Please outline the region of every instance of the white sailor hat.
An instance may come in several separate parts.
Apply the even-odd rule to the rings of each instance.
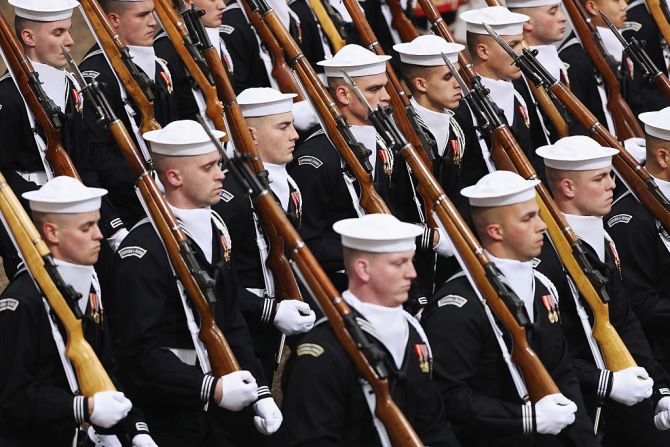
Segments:
[[[334,231],[341,235],[343,246],[349,248],[366,252],[381,253],[402,252],[416,249],[415,238],[423,232],[422,228],[413,224],[402,222],[392,215],[388,214],[370,214],[360,217],[341,220],[333,224]]]
[[[503,6],[493,6],[479,9],[468,10],[462,13],[460,17],[466,24],[466,31],[476,34],[489,35],[483,25],[484,23],[490,25],[499,35],[518,35],[523,33],[523,24],[530,19],[528,15],[511,12]]]
[[[670,140],[670,107],[665,108],[654,112],[647,112],[639,114],[639,119],[645,124],[645,131],[648,135],[665,140]]]
[[[374,75],[386,72],[386,62],[392,57],[387,55],[377,55],[371,51],[355,44],[347,44],[338,51],[332,58],[317,62],[317,65],[324,67],[325,77],[332,78],[340,78],[344,77],[342,73],[343,69],[350,77],[356,77]]]
[[[218,150],[213,144],[205,131],[198,122],[190,120],[176,120],[159,130],[150,131],[143,134],[144,139],[150,142],[150,146],[153,153],[170,156],[193,156],[211,153]],[[218,140],[226,134],[224,132],[212,129],[211,131]]]
[[[449,42],[440,36],[432,35],[422,35],[407,43],[402,43],[392,46],[400,55],[401,62],[408,64],[423,66],[441,66],[445,65],[442,55],[443,52],[453,64],[458,62],[458,53],[464,49],[463,45]]]
[[[536,154],[544,158],[544,163],[547,167],[560,170],[577,171],[582,171],[599,169],[611,166],[612,162],[612,156],[620,152],[616,149],[602,146],[590,137],[578,135],[561,138],[552,145],[543,146],[536,149]]]
[[[67,176],[57,176],[43,185],[40,189],[23,193],[22,197],[28,200],[32,211],[47,213],[70,214],[88,212],[98,210],[101,205],[101,197],[107,194],[107,189],[87,187],[75,178]]]
[[[278,114],[292,111],[293,99],[297,95],[293,93],[287,94],[281,92],[275,89],[267,87],[261,87],[257,88],[250,88],[243,90],[237,97],[237,101],[244,117],[258,117]]]
[[[545,6],[553,5],[557,5],[561,4],[562,0],[506,0],[506,8],[525,8]]]
[[[514,172],[499,170],[488,174],[483,177],[474,185],[462,189],[461,194],[469,199],[470,205],[476,207],[493,207],[511,205],[527,201],[535,198],[535,186],[539,184],[540,180],[527,180]]]
[[[72,11],[75,7],[79,6],[79,2],[75,0],[9,0],[9,4],[15,8],[16,16],[35,21],[48,22],[69,19],[72,15]]]

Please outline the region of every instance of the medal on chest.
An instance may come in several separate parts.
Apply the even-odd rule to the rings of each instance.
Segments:
[[[451,139],[449,142],[449,147],[451,151],[452,155],[453,165],[460,169],[462,163],[461,146],[460,142],[456,139]]]
[[[166,87],[168,94],[172,94],[173,92],[173,86],[172,82],[171,77],[166,74],[165,71],[160,71],[160,76],[163,80],[166,86]]]
[[[79,93],[75,88],[71,88],[71,95],[74,102],[74,106],[76,111],[81,114],[83,111],[83,99]]]
[[[98,296],[93,290],[89,294],[89,304],[91,313],[91,317],[95,324],[99,325],[103,320],[103,313]]]
[[[622,268],[621,261],[618,254],[616,247],[613,241],[611,240],[607,240],[608,247],[612,256],[614,260],[614,263],[616,267],[620,277],[621,280],[622,278]]]
[[[380,148],[378,151],[378,158],[383,164],[383,169],[385,174],[389,177],[391,177],[393,168],[393,159],[391,154],[388,149]]]
[[[553,324],[559,321],[560,316],[558,308],[558,304],[552,294],[541,295],[541,300],[544,306],[547,311],[548,321]]]
[[[519,106],[518,110],[522,117],[525,125],[528,128],[530,128],[530,122],[528,113],[526,109],[523,105],[519,105]]]
[[[299,225],[302,218],[302,199],[301,194],[299,190],[295,190],[290,192],[289,200],[294,204],[295,210],[297,220]]]
[[[430,356],[428,348],[424,343],[418,343],[420,344],[415,344],[414,349],[416,354],[419,361],[419,365],[421,372],[426,373],[430,373],[432,369],[432,359]]]

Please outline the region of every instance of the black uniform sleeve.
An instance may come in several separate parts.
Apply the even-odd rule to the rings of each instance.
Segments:
[[[571,92],[594,113],[600,122],[605,126],[607,125],[602,109],[597,90],[595,90],[595,83],[594,79],[595,71],[592,63],[587,54],[579,44],[575,44],[563,50],[561,50],[559,56],[568,66],[567,72],[569,79]],[[570,135],[589,135],[588,130],[583,127],[577,120],[569,120],[569,131]]]
[[[434,379],[444,399],[447,417],[459,423],[471,426],[480,426],[479,430],[500,434],[519,434],[523,433],[522,416],[522,408],[520,404],[507,402],[479,393],[472,388],[471,381],[479,369],[480,357],[485,339],[493,335],[481,305],[478,301],[469,300],[461,307],[448,305],[438,308],[429,318],[421,321],[433,349],[434,361]]]

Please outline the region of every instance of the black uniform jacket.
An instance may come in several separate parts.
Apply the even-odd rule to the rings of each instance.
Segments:
[[[599,446],[585,410],[577,378],[570,362],[567,346],[558,323],[551,323],[541,297],[550,293],[539,280],[535,279],[534,323],[526,331],[530,347],[535,351],[563,394],[578,405],[576,421],[557,436],[524,433],[522,404],[482,304],[465,277],[459,275],[445,284],[430,301],[423,313],[422,323],[433,349],[435,370],[434,378],[444,400],[448,418],[454,423],[459,440],[466,446],[555,446],[562,445]],[[501,323],[497,321],[510,353],[512,349],[512,337]]]
[[[665,394],[669,394],[667,374],[654,358],[651,349],[637,317],[631,307],[630,299],[622,283],[620,274],[611,251],[606,249],[605,262],[600,262],[595,252],[588,244],[584,243],[587,259],[609,280],[606,287],[609,298],[609,319],[639,366],[644,367],[654,381],[654,392],[652,397],[632,407],[626,407],[610,399],[605,400],[604,413],[602,427],[605,433],[604,445],[661,445],[668,442],[670,433],[656,430],[653,426],[653,412],[657,401]],[[550,244],[545,244],[537,268],[544,273],[554,282],[561,297],[561,325],[573,357],[573,361],[590,415],[594,415],[597,401],[603,398],[604,390],[608,395],[612,385],[603,385],[602,377],[603,372],[596,367],[564,273],[557,255]],[[589,323],[593,328],[593,315],[587,303],[580,297],[581,302],[589,318]]]
[[[101,185],[109,191],[109,197],[124,222],[129,226],[134,224],[144,216],[144,212],[133,189],[135,179],[121,151],[117,146],[111,134],[103,124],[97,122],[98,118],[90,104],[86,103],[84,111],[85,124],[88,137],[88,150],[91,165],[97,173]],[[90,81],[94,80],[101,84],[104,93],[115,114],[132,134],[130,123],[121,95],[117,79],[101,51],[95,45],[86,55],[79,67],[85,77]],[[160,64],[156,63],[156,74],[153,87],[154,97],[154,111],[156,119],[161,126],[165,126],[176,117],[171,91],[173,86],[169,74],[164,72]],[[140,118],[139,111],[133,103],[132,107],[136,114],[134,118],[139,128]],[[129,95],[128,100],[132,103],[132,99]]]
[[[292,447],[316,446],[325,447],[368,447],[381,446],[370,411],[361,387],[362,379],[326,321],[322,320],[300,342],[286,366],[283,404],[285,445]],[[442,401],[427,369],[421,370],[429,364],[427,356],[419,357],[427,352],[422,339],[413,327],[409,324],[409,338],[402,367],[397,369],[390,355],[381,342],[367,333],[368,338],[386,353],[386,366],[389,372],[389,388],[393,399],[426,446],[460,446],[455,438],[450,423],[446,420]],[[354,314],[360,319],[360,314],[353,310]]]
[[[663,54],[663,47],[668,45],[662,42],[662,36],[658,27],[650,14],[644,1],[639,0],[630,2],[627,8],[627,20],[622,31],[625,38],[630,41],[633,36],[639,41],[644,43],[644,49],[654,64],[664,75],[668,76],[668,66]],[[635,67],[632,78],[628,84],[625,93],[625,97],[636,116],[643,112],[658,111],[670,105],[670,100],[653,85],[643,78],[639,67]]]
[[[174,411],[198,411],[214,394],[214,382],[209,375],[204,375],[199,367],[185,364],[167,348],[193,349],[193,343],[187,327],[185,313],[174,276],[172,275],[165,249],[152,225],[145,220],[133,228],[116,253],[114,267],[114,291],[112,301],[115,318],[113,326],[118,336],[118,356],[122,366],[121,373],[133,398],[156,414],[163,412],[166,418]],[[219,231],[213,227],[213,264],[209,263],[197,245],[191,241],[192,249],[201,267],[216,281],[215,290],[216,302],[213,306],[215,321],[225,336],[242,369],[250,370],[261,386],[266,384],[254,355],[250,335],[239,309],[239,300],[247,298],[238,285],[231,263],[224,261]],[[197,323],[199,321],[197,309],[191,305]]]
[[[650,212],[629,192],[624,195],[614,204],[610,215],[606,217],[607,230],[614,240],[622,263],[622,272],[623,284],[630,297],[632,308],[639,319],[651,345],[654,356],[667,372],[670,368],[670,334],[668,330],[668,322],[670,318],[670,253],[670,236]]]
[[[71,447],[74,433],[79,421],[75,420],[75,409],[86,403],[77,402],[68,384],[42,298],[26,269],[16,275],[0,298],[0,365],[0,400],[1,418],[5,419],[7,433],[2,433],[22,446],[38,446]],[[83,323],[84,334],[113,381],[117,365],[112,355],[112,340],[104,315],[99,325],[91,318],[84,318]],[[138,407],[134,406],[127,418],[111,430],[121,435],[125,433],[131,438],[136,434],[147,431]],[[58,326],[64,340],[67,340],[67,333],[59,321]],[[52,309],[53,318],[57,319]],[[117,382],[116,389],[121,389]]]

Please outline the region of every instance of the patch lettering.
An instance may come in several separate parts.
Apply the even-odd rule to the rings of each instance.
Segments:
[[[622,223],[627,224],[632,218],[632,216],[627,214],[618,214],[608,219],[607,224],[610,228],[619,223]]]
[[[7,311],[14,311],[18,308],[19,302],[18,300],[11,298],[8,298],[0,300],[0,312]]]
[[[317,169],[321,167],[324,164],[321,160],[316,157],[307,155],[305,155],[298,158],[298,164],[299,166],[306,165],[311,166]]]
[[[326,351],[320,345],[311,343],[303,343],[297,347],[296,352],[297,356],[302,356],[307,355],[315,357],[318,357]]]
[[[227,203],[234,198],[234,195],[228,191],[224,189],[223,189],[220,194],[220,198],[225,202]]]
[[[227,25],[220,25],[219,28],[219,32],[222,32],[226,34],[231,34],[233,33],[235,29],[233,26]]]
[[[83,72],[82,71],[82,76],[88,78],[92,79],[90,80],[95,80],[100,74],[99,72],[91,70],[87,70]]]
[[[146,254],[147,250],[141,247],[137,246],[129,246],[123,248],[118,251],[119,256],[123,259],[130,257],[136,257],[140,259]]]
[[[637,32],[642,28],[642,24],[638,22],[632,22],[634,21],[628,22],[624,22],[623,26],[620,28],[620,32],[631,30],[635,32]]]
[[[467,303],[467,299],[460,296],[454,295],[448,295],[438,300],[438,307],[442,307],[448,305],[452,305],[460,308]]]

